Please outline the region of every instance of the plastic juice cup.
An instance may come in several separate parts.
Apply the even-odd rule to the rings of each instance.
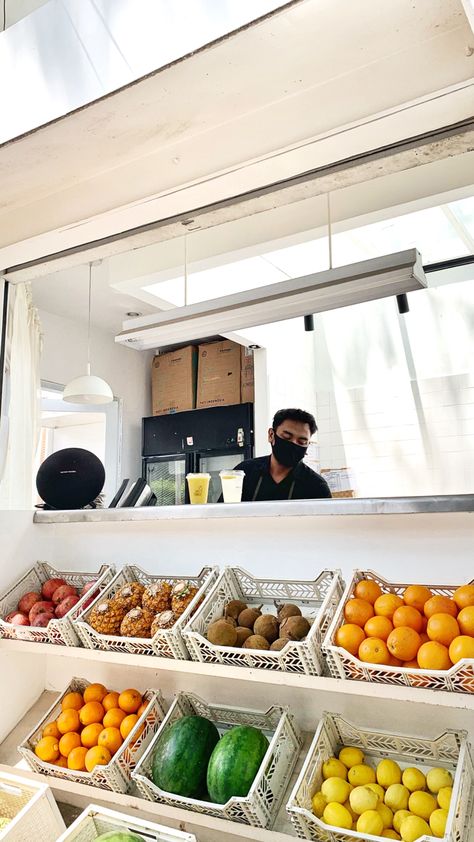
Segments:
[[[192,504],[206,504],[208,500],[209,485],[211,477],[210,473],[189,473],[186,477],[188,483],[190,502]]]
[[[236,503],[241,502],[243,482],[245,474],[244,471],[238,470],[222,470],[220,473],[224,502],[227,503]]]

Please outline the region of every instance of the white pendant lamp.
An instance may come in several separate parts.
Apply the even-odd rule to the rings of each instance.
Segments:
[[[89,282],[88,305],[88,338],[87,361],[87,374],[75,378],[66,385],[63,392],[63,400],[70,403],[95,405],[106,404],[113,401],[113,393],[108,383],[100,377],[91,374],[90,355],[91,315],[91,293],[92,271],[92,264],[89,262]]]

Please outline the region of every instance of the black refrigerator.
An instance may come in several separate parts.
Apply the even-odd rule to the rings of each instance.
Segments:
[[[185,477],[188,472],[208,472],[211,476],[208,502],[216,503],[221,493],[220,470],[234,468],[239,462],[254,457],[253,403],[228,406],[195,410],[143,419],[143,476],[157,498],[157,505],[177,505],[189,502]]]

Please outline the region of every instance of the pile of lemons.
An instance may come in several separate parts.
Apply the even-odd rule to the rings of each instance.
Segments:
[[[385,838],[413,842],[426,834],[439,838],[444,837],[452,791],[452,777],[449,771],[443,768],[433,768],[426,774],[414,767],[403,769],[391,759],[381,760],[375,769],[365,763],[364,753],[357,747],[343,747],[337,757],[330,757],[323,765],[322,772],[323,782],[321,788],[312,798],[313,813],[327,825]]]

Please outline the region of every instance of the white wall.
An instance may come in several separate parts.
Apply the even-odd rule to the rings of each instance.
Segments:
[[[141,476],[141,418],[151,413],[151,355],[134,351],[115,344],[112,334],[93,328],[91,346],[92,372],[101,376],[109,383],[115,396],[122,400],[122,458],[121,477]],[[41,363],[41,379],[64,385],[71,379],[85,372],[86,364],[86,345],[87,329],[84,322],[75,321],[41,310],[40,316],[44,338],[44,345]]]

